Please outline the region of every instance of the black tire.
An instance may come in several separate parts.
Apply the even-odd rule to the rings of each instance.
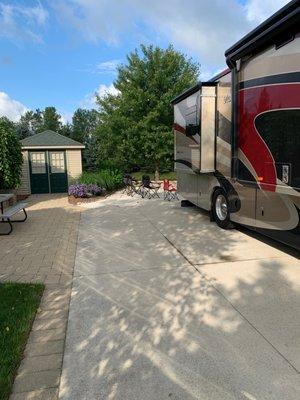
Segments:
[[[228,199],[224,190],[220,188],[215,191],[213,195],[212,204],[212,212],[214,221],[216,222],[218,226],[224,229],[232,229],[234,228],[234,224],[230,221],[229,204]]]

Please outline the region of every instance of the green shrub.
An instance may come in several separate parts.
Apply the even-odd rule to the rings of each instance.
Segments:
[[[21,175],[22,171],[23,157],[21,151],[21,145],[18,139],[15,134],[14,130],[13,123],[9,121],[5,116],[0,119],[0,189],[10,189],[18,187],[20,184]]]
[[[106,170],[102,170],[98,172],[83,172],[80,178],[79,177],[79,182],[87,185],[94,184],[101,187],[106,189],[108,191],[112,191],[117,189],[123,186],[123,178],[121,172],[117,170],[112,170],[108,169]]]

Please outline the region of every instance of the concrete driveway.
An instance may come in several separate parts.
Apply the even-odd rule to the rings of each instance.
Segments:
[[[300,262],[297,258],[239,231],[223,231],[210,222],[207,214],[192,208],[180,208],[179,202],[170,203],[159,200],[139,200],[126,198],[118,200],[106,200],[97,207],[83,212],[81,218],[63,368],[59,396],[61,400],[109,400],[113,399],[124,400],[189,400],[194,399],[211,400],[243,399],[248,400],[295,400],[300,398]]]

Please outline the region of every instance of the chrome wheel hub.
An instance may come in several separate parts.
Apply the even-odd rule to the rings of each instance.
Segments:
[[[226,218],[228,214],[228,209],[226,199],[224,195],[220,194],[217,196],[216,203],[216,213],[219,220],[224,221]]]

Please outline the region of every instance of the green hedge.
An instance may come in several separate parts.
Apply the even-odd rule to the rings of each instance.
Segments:
[[[102,170],[98,172],[83,172],[79,179],[79,182],[85,184],[95,184],[101,187],[106,189],[108,191],[112,191],[122,187],[123,185],[123,180],[122,173],[117,170]]]

